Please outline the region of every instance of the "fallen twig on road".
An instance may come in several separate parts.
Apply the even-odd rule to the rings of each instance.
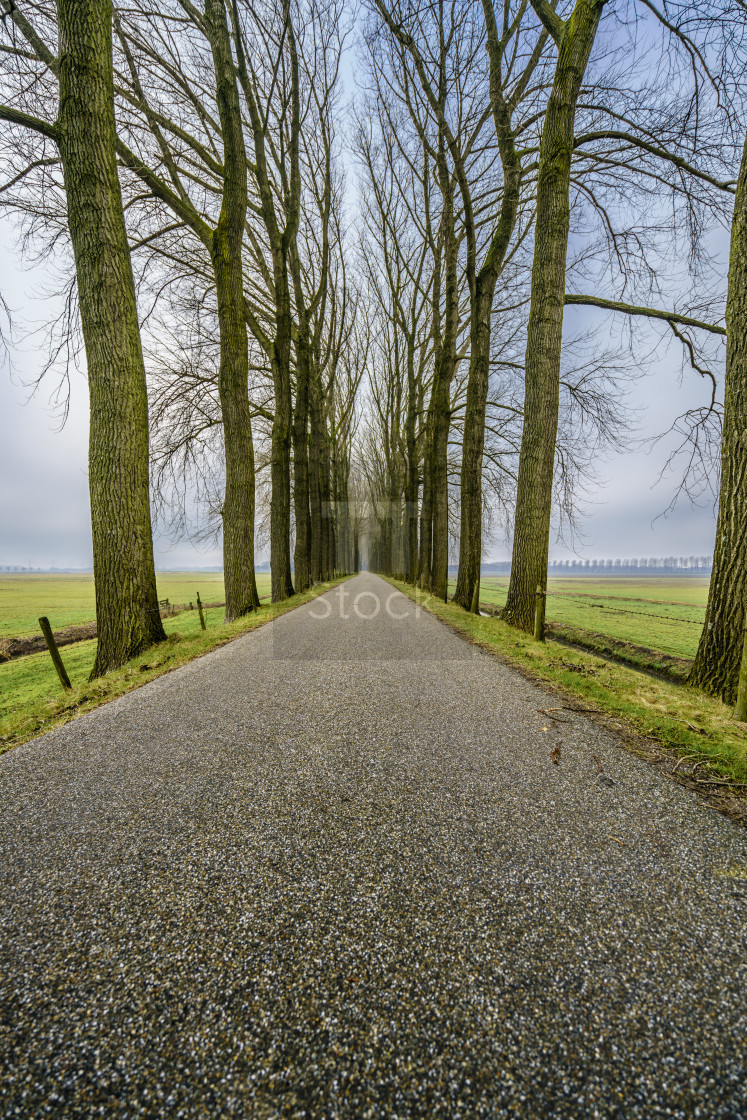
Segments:
[[[552,720],[557,722],[566,723],[570,723],[570,721],[563,720],[557,717],[552,714],[553,709],[538,708],[537,711],[548,716]]]

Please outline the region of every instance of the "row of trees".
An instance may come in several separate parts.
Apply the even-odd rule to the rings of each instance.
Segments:
[[[162,637],[153,571],[151,501],[174,532],[222,532],[228,620],[256,609],[255,530],[267,534],[274,601],[334,572],[356,570],[364,534],[371,566],[446,596],[450,550],[458,548],[457,604],[478,610],[484,534],[503,518],[514,539],[505,621],[531,631],[537,587],[546,587],[552,515],[573,526],[584,487],[604,453],[624,446],[633,421],[626,397],[630,380],[644,369],[643,326],[670,336],[710,389],[706,404],[673,420],[684,459],[683,488],[692,494],[714,477],[709,454],[721,456],[719,520],[708,614],[691,681],[733,702],[737,684],[747,590],[747,444],[746,438],[747,191],[742,80],[745,13],[740,0],[695,5],[684,0],[423,0],[364,0],[356,17],[359,97],[343,137],[340,74],[353,24],[342,0],[169,0],[155,8],[142,0],[121,7],[108,0],[0,0],[3,13],[1,142],[7,170],[0,199],[23,219],[26,242],[64,262],[67,236],[73,249],[67,313],[52,336],[53,364],[70,351],[79,310],[91,396],[90,482],[99,641],[95,673],[105,672]],[[719,260],[708,249],[713,230],[732,225],[725,324]],[[600,312],[626,325],[619,344],[598,345]],[[345,209],[344,138],[361,172]],[[727,345],[724,400],[714,371]]]
[[[410,4],[397,0],[369,0],[366,38],[368,100],[359,113],[357,145],[366,172],[364,252],[383,342],[371,378],[372,413],[367,422],[368,484],[379,519],[374,559],[382,571],[399,572],[444,596],[450,536],[459,561],[455,601],[468,610],[478,610],[482,538],[492,517],[505,513],[514,541],[505,622],[531,631],[537,590],[546,588],[552,512],[572,525],[581,490],[606,448],[623,446],[630,418],[625,385],[642,370],[642,323],[669,333],[709,389],[707,404],[673,420],[684,461],[682,488],[691,493],[719,476],[708,453],[721,453],[719,524],[707,618],[691,681],[733,703],[737,687],[747,595],[746,455],[744,341],[744,160],[737,176],[744,133],[742,74],[745,13],[740,5],[584,0],[554,6],[543,0],[495,5],[488,0]],[[563,339],[564,322],[578,305],[598,308],[626,322],[631,349],[602,352],[583,330]],[[715,230],[732,222],[726,325],[721,320],[725,283],[709,245]],[[726,341],[726,393],[721,403],[716,374]]]
[[[228,621],[258,607],[254,567],[257,458],[270,460],[269,540],[274,601],[293,594],[291,526],[295,532],[295,590],[355,564],[355,544],[346,511],[357,390],[365,366],[366,339],[356,320],[357,297],[345,271],[337,126],[339,67],[347,26],[341,0],[247,4],[217,0],[113,8],[109,0],[20,5],[4,0],[2,142],[10,171],[2,188],[3,202],[26,218],[26,236],[48,253],[68,230],[75,263],[70,292],[78,301],[90,389],[91,427],[89,469],[99,641],[94,674],[104,673],[163,637],[154,576],[149,485],[151,464],[160,513],[180,529],[195,508],[207,512],[208,529],[221,522]],[[149,403],[143,351],[145,339],[151,377]],[[65,346],[72,336],[69,317],[62,325]]]
[[[673,573],[682,572],[710,572],[712,565],[712,556],[684,556],[649,557],[622,559],[559,560],[550,562],[550,569],[576,571],[580,570],[597,571],[635,571],[656,573],[661,571]]]

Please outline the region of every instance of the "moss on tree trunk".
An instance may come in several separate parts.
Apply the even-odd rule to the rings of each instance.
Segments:
[[[296,591],[300,593],[307,589],[311,582],[311,560],[308,435],[309,367],[310,362],[308,321],[305,314],[299,316],[296,373],[296,398],[293,434],[294,480],[294,507],[296,535],[294,557]]]
[[[231,621],[248,613],[258,605],[254,563],[255,486],[253,445],[248,390],[248,352],[243,287],[242,244],[247,205],[247,170],[240,107],[225,10],[222,0],[205,0],[206,25],[214,60],[217,99],[223,137],[225,177],[220,215],[213,237],[211,251],[216,287],[220,341],[219,391],[224,436],[225,490],[222,509],[224,574],[226,599],[226,620]]]
[[[570,214],[569,190],[576,104],[603,7],[603,0],[578,0],[567,23],[554,17],[561,31],[553,23],[553,35],[557,34],[558,58],[544,122],[540,146],[535,231],[535,243],[525,365],[524,428],[520,452],[511,575],[506,604],[500,617],[525,631],[533,632],[537,588],[546,589],[555,453],[557,433],[566,263]]]
[[[746,139],[737,188],[732,226],[727,307],[727,346],[721,482],[713,567],[704,627],[689,682],[733,705],[736,700],[746,619],[747,573],[747,143]]]
[[[479,596],[480,569],[482,552],[482,473],[485,421],[489,376],[490,341],[491,325],[490,321],[496,278],[492,273],[477,278],[477,289],[472,308],[470,371],[468,381],[462,453],[460,549],[460,556],[455,601],[466,610],[474,610]]]
[[[154,642],[165,639],[159,613],[153,556],[149,488],[148,411],[145,373],[137,314],[135,291],[116,164],[112,60],[112,12],[109,0],[59,0],[59,95],[58,140],[66,189],[69,227],[75,259],[81,320],[87,359],[90,400],[89,477],[98,640],[92,678],[119,667]]]

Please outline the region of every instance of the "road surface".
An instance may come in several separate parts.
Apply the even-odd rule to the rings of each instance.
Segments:
[[[747,1117],[747,833],[620,747],[614,736],[571,711],[556,724],[541,711],[559,701],[453,633],[375,576],[361,575],[326,596],[0,759],[0,1116],[325,1118],[426,1117],[679,1117]]]

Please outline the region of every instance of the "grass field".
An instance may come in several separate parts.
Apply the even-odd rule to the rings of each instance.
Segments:
[[[96,620],[93,574],[7,573],[0,575],[0,638],[25,637],[39,633],[38,618],[46,614],[55,630]],[[158,599],[169,599],[172,604],[180,604],[195,600],[198,590],[203,602],[218,602],[224,600],[224,585],[222,572],[157,572]],[[270,577],[267,572],[257,575],[257,584],[260,597],[270,595]]]
[[[628,578],[602,577],[592,578],[551,578],[548,583],[546,620],[561,625],[561,633],[572,630],[589,631],[679,658],[690,659],[694,658],[703,624],[709,582],[707,578],[654,577]],[[484,576],[481,581],[480,602],[499,609],[505,602],[509,578]],[[452,594],[456,583],[450,580],[449,590]]]
[[[201,632],[198,611],[188,611],[163,621],[169,639],[151,648],[122,668],[92,682],[88,681],[95,654],[95,639],[64,646],[60,651],[73,687],[71,694],[63,692],[47,651],[0,663],[0,752],[28,739],[124,693],[294,608],[329,589],[333,584],[320,584],[310,591],[277,604],[263,603],[258,611],[231,624],[223,624],[224,608],[212,608],[205,611],[207,631]],[[217,599],[222,595],[214,582],[210,598]],[[209,584],[204,583],[207,601]]]

